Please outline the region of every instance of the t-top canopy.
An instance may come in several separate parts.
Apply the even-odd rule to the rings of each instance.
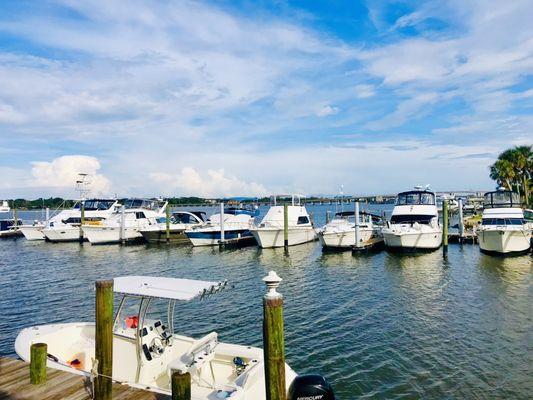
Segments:
[[[158,298],[188,301],[200,296],[217,292],[226,286],[226,281],[222,282],[206,281],[174,278],[143,276],[126,276],[114,278],[114,292],[131,295]]]

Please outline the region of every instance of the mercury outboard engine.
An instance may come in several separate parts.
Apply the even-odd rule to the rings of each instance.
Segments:
[[[298,375],[291,384],[288,393],[287,400],[335,400],[333,389],[327,380],[323,376],[316,374],[311,374],[307,375]]]

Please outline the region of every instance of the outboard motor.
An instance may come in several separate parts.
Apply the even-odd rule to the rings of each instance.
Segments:
[[[297,376],[291,384],[288,393],[287,400],[335,400],[333,389],[325,377],[317,374],[310,374]]]

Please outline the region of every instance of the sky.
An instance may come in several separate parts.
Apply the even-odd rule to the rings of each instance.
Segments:
[[[201,2],[191,1],[2,0],[0,8],[0,198],[54,196],[75,197],[74,185],[78,172],[91,174],[93,195],[142,196],[261,196],[275,193],[336,194],[342,185],[346,194],[389,194],[427,183],[435,190],[488,190],[495,186],[488,176],[488,167],[503,149],[533,142],[533,31],[531,1],[454,0],[448,1],[254,1],[242,0]]]

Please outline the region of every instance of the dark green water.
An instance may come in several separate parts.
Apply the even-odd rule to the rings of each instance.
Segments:
[[[223,341],[261,346],[262,296],[265,290],[261,279],[273,268],[284,280],[279,290],[285,295],[286,355],[288,363],[299,373],[319,372],[330,378],[339,399],[372,398],[426,398],[527,399],[533,392],[533,300],[531,256],[500,258],[480,254],[478,247],[471,245],[450,245],[448,260],[443,260],[441,251],[417,255],[404,255],[385,252],[354,257],[349,253],[323,254],[318,243],[292,247],[288,258],[281,249],[261,250],[253,247],[221,252],[217,249],[144,245],[120,247],[30,242],[23,240],[1,240],[0,245],[0,311],[0,355],[14,356],[13,342],[18,331],[26,326],[44,323],[93,320],[94,280],[123,275],[139,274],[208,279],[228,279],[233,287],[206,300],[183,305],[176,309],[176,330],[196,337],[215,329]],[[315,216],[324,213],[315,206]]]

